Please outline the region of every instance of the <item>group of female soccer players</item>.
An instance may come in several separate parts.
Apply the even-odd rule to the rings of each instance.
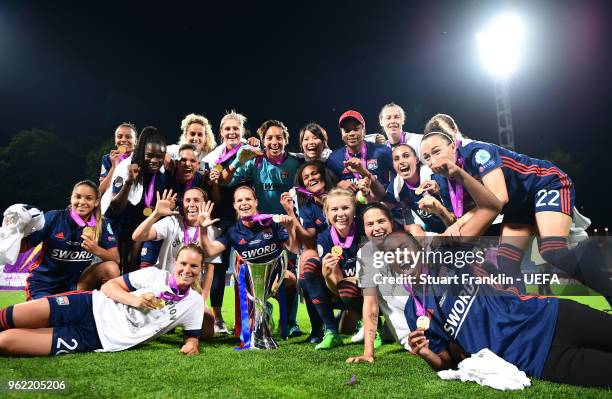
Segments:
[[[522,283],[492,288],[496,294],[478,296],[462,286],[400,286],[400,294],[383,295],[366,277],[371,269],[366,253],[399,248],[418,250],[425,236],[472,237],[499,232],[500,240],[495,267],[507,275],[519,277],[522,256],[535,233],[542,258],[604,295],[610,294],[610,281],[603,271],[584,262],[567,244],[574,206],[574,187],[569,177],[552,163],[464,137],[451,117],[440,113],[429,120],[422,135],[404,132],[405,113],[401,107],[393,103],[383,106],[378,119],[385,134],[366,135],[364,117],[353,109],[340,115],[339,127],[344,145],[334,150],[328,148],[328,133],[319,125],[311,122],[299,131],[299,154],[288,153],[289,133],[282,121],[268,120],[259,127],[256,137],[245,138],[245,116],[232,111],[221,118],[218,147],[207,118],[191,113],[182,122],[179,144],[167,146],[157,128],[145,127],[137,138],[136,127],[123,123],[115,130],[115,149],[103,157],[99,186],[87,180],[75,184],[68,209],[46,212],[44,228],[23,238],[23,247],[43,244],[41,257],[31,269],[27,281],[27,302],[0,310],[0,351],[12,355],[44,355],[85,351],[117,351],[159,336],[177,326],[184,326],[184,354],[198,353],[198,339],[228,332],[221,314],[226,272],[232,258],[240,262],[267,262],[287,252],[291,263],[284,277],[289,337],[302,335],[296,320],[299,290],[304,296],[312,327],[308,340],[318,349],[330,349],[344,344],[339,331],[355,330],[355,321],[363,319],[363,327],[351,340],[365,342],[363,355],[347,360],[374,362],[374,349],[382,343],[377,329],[379,306],[396,338],[436,369],[452,367],[466,355],[487,347],[534,377],[582,385],[608,386],[612,380],[604,373],[612,363],[612,346],[605,337],[612,328],[611,316],[556,298],[525,298]],[[474,299],[457,329],[447,324],[455,299],[462,300],[467,296]],[[408,274],[450,275],[466,271],[420,264],[409,268]],[[478,265],[468,272],[478,274],[492,265]],[[389,263],[389,274],[407,272]],[[399,303],[389,298],[403,295]],[[204,303],[210,298],[211,311]]]

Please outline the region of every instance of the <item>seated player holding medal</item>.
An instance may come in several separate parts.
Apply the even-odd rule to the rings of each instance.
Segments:
[[[313,257],[306,260],[303,267],[301,282],[325,327],[326,331],[322,341],[314,349],[329,349],[341,346],[343,342],[338,330],[338,324],[333,313],[333,308],[337,307],[360,314],[362,307],[362,298],[359,289],[356,284],[356,256],[359,246],[359,229],[355,221],[355,200],[352,192],[341,188],[334,188],[327,195],[324,201],[324,208],[327,221],[331,226],[317,236],[318,257]]]
[[[234,193],[234,207],[240,220],[233,225],[221,236],[212,241],[207,234],[200,234],[201,244],[207,256],[212,257],[218,255],[231,246],[243,260],[258,263],[264,263],[280,257],[284,248],[296,254],[298,245],[292,217],[282,214],[278,215],[258,214],[258,201],[253,190],[247,186],[239,186]],[[212,219],[213,203],[209,201],[201,208],[198,219],[201,229],[205,229],[219,221],[219,219]],[[296,279],[293,273],[288,270],[284,276],[285,290],[288,299],[296,295]]]
[[[206,164],[203,160],[216,146],[215,138],[210,124],[207,118],[201,115],[195,114],[188,114],[181,122],[181,129],[182,133],[177,144],[172,144],[167,147],[166,155],[164,163],[170,170],[172,161],[180,161],[179,151],[182,145],[187,144],[193,145],[198,156],[199,167],[198,172],[205,173]]]
[[[405,274],[414,276],[415,284],[407,286],[412,292],[405,309],[405,316],[411,331],[409,341],[412,351],[424,360],[435,370],[454,368],[461,360],[486,348],[532,377],[555,382],[592,387],[612,387],[612,381],[609,370],[612,365],[612,345],[608,336],[612,330],[612,316],[570,300],[551,297],[521,296],[483,284],[461,283],[467,278],[477,276],[487,276],[488,272],[480,264],[467,265],[461,268],[450,265],[424,264],[420,261],[404,269]],[[420,246],[413,238],[398,232],[385,237],[384,250],[401,250],[418,251]],[[421,284],[428,281],[423,274],[432,279],[446,277],[437,284]]]
[[[474,141],[458,148],[452,137],[445,132],[430,132],[424,136],[421,146],[424,159],[434,172],[448,179],[447,189],[441,188],[442,197],[451,203],[458,220],[448,228],[446,235],[468,235],[463,230],[463,223],[472,215],[471,211],[463,215],[463,186],[455,181],[449,174],[450,168],[464,170],[469,174],[480,178],[484,186],[494,193],[503,206],[500,210],[504,215],[497,262],[501,271],[515,278],[514,287],[523,293],[525,288],[523,283],[516,280],[521,274],[520,266],[525,248],[530,243],[535,229],[537,230],[540,253],[543,259],[598,292],[607,295],[608,301],[612,303],[612,285],[609,278],[596,264],[592,264],[592,257],[584,258],[577,251],[590,252],[591,241],[586,240],[570,251],[567,241],[569,235],[574,205],[574,186],[569,177],[551,162],[528,157],[493,144]],[[489,226],[491,222],[475,225],[478,236],[482,234]]]
[[[302,247],[300,255],[300,279],[304,279],[303,272],[308,259],[318,256],[316,245],[317,235],[327,229],[327,222],[322,208],[324,199],[328,191],[334,186],[331,173],[321,161],[311,160],[301,165],[297,172],[295,179],[295,187],[282,194],[280,200],[285,212],[293,219],[297,238]],[[323,334],[322,323],[308,296],[307,290],[303,290],[312,329],[310,335],[305,341],[312,343],[318,343],[322,340]],[[297,215],[294,205],[294,198],[297,198]]]
[[[155,205],[156,192],[162,192],[166,185],[166,175],[161,171],[165,154],[165,145],[159,131],[153,127],[145,127],[141,133],[133,156],[123,161],[121,165],[128,166],[124,178],[117,170],[114,177],[112,192],[113,197],[105,214],[110,220],[114,231],[118,239],[119,252],[121,257],[121,266],[123,273],[138,269],[139,263],[140,245],[134,243],[131,237],[134,230],[142,221],[152,213]],[[124,162],[131,162],[127,165]]]
[[[377,276],[394,277],[400,276],[387,263],[381,267],[374,264],[375,253],[385,237],[393,231],[393,219],[389,209],[382,203],[373,203],[366,206],[362,216],[365,234],[369,240],[359,251],[357,255],[359,288],[361,288],[363,297],[363,306],[364,350],[362,356],[350,357],[346,360],[347,363],[374,362],[374,352],[377,345],[377,326],[379,318],[379,308],[385,316],[386,323],[397,341],[407,349],[409,329],[404,314],[404,309],[408,299],[408,295],[403,285],[377,281]]]
[[[205,232],[210,238],[214,238],[218,233],[213,225],[202,231],[198,222],[199,208],[206,203],[206,194],[199,188],[190,188],[185,192],[182,202],[182,211],[179,216],[175,210],[176,196],[172,191],[164,190],[164,194],[158,196],[154,212],[135,229],[132,238],[136,241],[155,242],[160,244],[160,249],[156,264],[149,265],[173,273],[177,254],[181,247],[191,244],[199,244],[201,232]],[[220,263],[220,257],[209,257],[204,259],[202,271],[202,295],[206,304],[212,282],[215,267],[214,263]],[[205,326],[203,326],[203,338],[207,339],[213,336],[214,317],[211,311],[205,307]]]
[[[425,230],[429,232],[442,233],[455,221],[455,216],[443,204],[440,199],[424,190],[420,187],[420,175],[421,165],[414,148],[407,144],[398,144],[393,149],[392,153],[394,169],[397,173],[392,183],[387,187],[387,191],[383,201],[403,215],[400,219],[405,223],[406,219],[412,222],[404,227],[406,231],[416,236],[423,236],[424,232],[420,225],[414,223],[412,212],[416,214],[424,224]]]
[[[174,273],[154,268],[142,269],[109,281],[102,286],[101,290],[62,294],[0,309],[0,352],[7,356],[45,356],[84,352],[113,352],[127,349],[144,342],[153,340],[179,326],[183,327],[184,340],[180,352],[189,355],[197,355],[201,331],[204,303],[200,294],[199,281],[204,255],[201,247],[191,244],[179,250]]]
[[[101,194],[103,195],[111,185],[112,176],[116,166],[124,159],[130,156],[134,149],[137,132],[135,126],[129,123],[123,123],[116,128],[114,136],[116,150],[111,150],[110,154],[103,155],[101,161],[101,169],[99,181],[99,189]]]
[[[22,246],[35,246],[42,242],[43,246],[39,260],[30,269],[30,273],[26,280],[26,293],[27,301],[74,290],[89,290],[99,287],[106,281],[119,276],[119,256],[116,240],[108,222],[100,216],[100,194],[96,185],[88,180],[78,182],[74,187],[70,199],[70,204],[67,209],[49,211],[44,214],[44,229],[34,232],[22,240]],[[101,261],[92,265],[94,257],[98,257]]]

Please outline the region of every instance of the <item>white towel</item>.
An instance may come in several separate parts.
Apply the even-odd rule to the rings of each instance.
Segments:
[[[521,371],[514,365],[501,358],[487,348],[484,348],[477,353],[459,363],[458,370],[447,370],[439,371],[438,375],[445,380],[459,379],[463,382],[468,381],[473,381],[483,386],[488,386],[500,390],[521,390],[531,385],[530,380],[523,371]]]
[[[42,211],[24,204],[14,204],[7,208],[4,213],[4,217],[0,229],[0,265],[15,263],[19,254],[21,240],[36,231],[41,230],[44,226],[44,215]]]

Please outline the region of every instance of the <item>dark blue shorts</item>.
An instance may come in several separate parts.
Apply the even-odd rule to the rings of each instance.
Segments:
[[[504,217],[503,222],[508,223],[535,225],[535,214],[539,212],[549,211],[562,213],[572,217],[575,198],[575,193],[574,186],[570,179],[566,175],[559,171],[559,173],[541,178],[534,190],[531,198],[520,204],[508,204],[503,210]]]
[[[49,282],[34,281],[28,276],[26,287],[26,300],[33,300],[68,292],[76,290],[78,279],[81,276],[76,276],[73,279],[66,282],[59,283]]]
[[[57,355],[81,352],[89,352],[102,348],[97,332],[95,321],[92,308],[92,292],[83,291],[78,293],[67,293],[63,295],[52,296],[47,298],[50,306],[50,324],[53,328],[53,334],[51,351],[50,355]]]

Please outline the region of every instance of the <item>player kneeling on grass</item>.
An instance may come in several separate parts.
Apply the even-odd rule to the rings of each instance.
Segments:
[[[102,286],[101,290],[66,293],[8,307],[0,310],[0,353],[10,356],[42,356],[94,351],[103,352],[120,351],[154,339],[181,325],[184,330],[184,344],[180,351],[188,355],[197,355],[205,304],[199,292],[199,281],[204,255],[200,247],[190,244],[179,251],[173,273],[150,267],[110,280]]]

